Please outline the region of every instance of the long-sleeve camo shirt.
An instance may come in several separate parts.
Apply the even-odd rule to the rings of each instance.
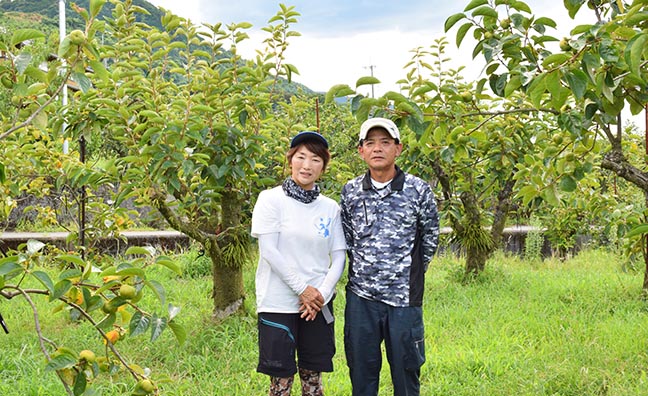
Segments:
[[[340,202],[343,227],[347,244],[349,263],[349,272],[347,288],[361,297],[398,307],[418,306],[422,305],[424,285],[424,273],[437,248],[439,232],[439,221],[435,198],[429,184],[417,177],[405,173],[397,168],[396,176],[385,188],[378,190],[372,186],[369,172],[350,181],[343,188]]]

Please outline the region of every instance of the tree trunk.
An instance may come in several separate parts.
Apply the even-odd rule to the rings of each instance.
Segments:
[[[245,296],[243,284],[243,273],[241,267],[229,267],[224,263],[216,261],[212,257],[213,269],[213,292],[214,310],[213,314],[215,318],[223,318],[232,314],[239,310],[242,306]]]
[[[475,275],[481,273],[485,268],[486,261],[492,251],[492,239],[483,227],[481,213],[478,204],[477,197],[472,193],[464,192],[459,196],[464,206],[465,214],[460,230],[457,234],[460,244],[465,248],[466,254],[466,263],[465,274]]]
[[[229,190],[222,194],[221,209],[222,216],[221,221],[222,233],[216,236],[207,248],[212,261],[214,313],[214,317],[221,318],[228,316],[241,308],[245,297],[243,282],[243,265],[248,258],[249,242],[246,231],[242,229],[241,218],[242,204],[237,191]]]
[[[477,275],[485,269],[485,265],[487,260],[491,253],[491,251],[487,251],[482,249],[476,248],[468,248],[466,252],[466,262],[465,273],[471,275]]]
[[[505,182],[498,194],[498,198],[493,211],[493,224],[491,230],[491,235],[495,249],[503,246],[503,230],[505,228],[511,206],[511,200],[513,193],[513,188],[516,182],[514,179],[515,174],[513,171]]]
[[[644,172],[630,163],[626,158],[623,152],[621,141],[621,124],[619,115],[619,127],[618,138],[613,136],[608,128],[604,128],[607,135],[608,139],[612,146],[611,150],[604,155],[601,165],[602,169],[608,169],[641,189],[644,193],[646,204],[648,204],[648,173]],[[644,293],[648,292],[648,246],[644,246],[643,253],[645,264],[643,287]],[[648,244],[648,238],[645,242]]]
[[[645,267],[644,274],[643,285],[642,289],[645,296],[648,292],[648,234],[641,237],[644,238],[642,246],[643,247],[642,251],[644,260]],[[648,192],[644,191],[645,204],[648,205]]]
[[[202,218],[198,224],[179,218],[166,203],[166,195],[160,191],[151,198],[153,203],[163,216],[173,228],[184,233],[202,245],[212,261],[213,284],[212,295],[214,303],[214,317],[223,318],[241,309],[245,296],[243,282],[243,265],[249,257],[250,247],[248,233],[241,223],[242,204],[237,191],[229,190],[222,194],[222,200],[220,204],[221,214],[220,218],[217,214]]]

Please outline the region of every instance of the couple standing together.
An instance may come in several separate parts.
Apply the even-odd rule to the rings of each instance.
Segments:
[[[420,395],[420,367],[425,362],[422,308],[425,271],[437,248],[439,228],[438,214],[434,196],[428,183],[399,169],[394,163],[402,150],[399,129],[390,119],[370,118],[361,125],[357,149],[368,168],[367,173],[348,182],[343,188],[339,205],[333,200],[322,195],[316,182],[331,159],[326,139],[317,132],[301,132],[292,139],[287,157],[292,173],[280,186],[261,192],[254,208],[251,233],[258,241],[260,254],[256,277],[259,356],[257,371],[271,376],[269,396],[290,395],[295,373],[299,373],[303,396],[323,395],[321,373],[333,371],[332,359],[335,352],[333,305],[335,286],[343,272],[347,254],[349,261],[344,330],[344,346],[354,396],[377,396],[382,362],[381,344],[384,340],[395,396]]]

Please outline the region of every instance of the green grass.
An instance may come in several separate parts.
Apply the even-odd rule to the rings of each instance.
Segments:
[[[623,259],[601,251],[590,251],[564,262],[550,260],[531,264],[512,257],[497,255],[488,262],[485,273],[468,285],[458,281],[463,262],[448,256],[436,258],[427,273],[425,298],[426,346],[427,363],[422,368],[422,395],[639,395],[648,393],[648,303],[642,299],[642,273],[623,272]],[[165,395],[267,395],[268,378],[255,372],[257,354],[253,283],[254,265],[246,269],[247,312],[217,323],[211,319],[210,276],[178,278],[163,270],[153,274],[168,290],[168,301],[182,307],[181,320],[188,332],[187,342],[180,347],[169,331],[153,344],[142,337],[120,341],[117,346],[132,360],[152,370],[152,377]],[[44,371],[44,359],[37,344],[31,311],[22,299],[0,302],[0,309],[12,331],[9,335],[0,334],[0,395],[63,395],[64,391],[54,374]],[[71,323],[64,315],[50,313],[46,301],[39,301],[43,330],[51,340],[80,349],[83,344],[99,352],[104,346],[87,325]],[[335,372],[324,375],[326,395],[350,395],[350,389],[342,342],[344,294],[340,293],[336,301],[338,353],[335,358]],[[104,375],[92,385],[102,395],[127,395],[134,384],[132,379],[123,373],[111,377]],[[382,371],[380,395],[392,395],[387,362]],[[143,300],[144,306],[155,306],[153,300]],[[297,380],[293,395],[299,394]]]

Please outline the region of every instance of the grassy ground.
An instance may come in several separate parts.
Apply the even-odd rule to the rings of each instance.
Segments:
[[[462,263],[451,257],[437,257],[430,268],[426,282],[425,308],[427,361],[422,370],[422,395],[648,395],[648,303],[641,298],[642,273],[622,271],[621,258],[599,251],[589,251],[565,262],[549,260],[534,264],[499,255],[488,262],[486,273],[471,284],[457,282]],[[186,344],[179,346],[169,332],[152,344],[141,337],[121,341],[118,345],[127,356],[151,369],[153,378],[165,395],[267,395],[268,378],[255,372],[257,356],[253,285],[254,267],[246,268],[247,312],[217,324],[211,320],[210,277],[179,278],[161,270],[155,277],[168,289],[168,300],[182,307],[181,319],[189,334]],[[3,302],[0,309],[12,331],[9,335],[0,334],[0,395],[64,395],[61,386],[54,374],[44,371],[44,361],[37,344],[31,312],[23,301]],[[60,315],[47,312],[41,318],[45,333],[56,342],[79,346],[86,344],[97,351],[104,347],[88,326],[71,323]],[[350,389],[342,344],[344,292],[336,299],[338,353],[335,358],[335,372],[324,376],[326,395],[350,395]],[[101,395],[126,395],[133,385],[130,376],[116,375],[96,382],[93,386]],[[384,363],[380,395],[391,395],[388,365]]]

